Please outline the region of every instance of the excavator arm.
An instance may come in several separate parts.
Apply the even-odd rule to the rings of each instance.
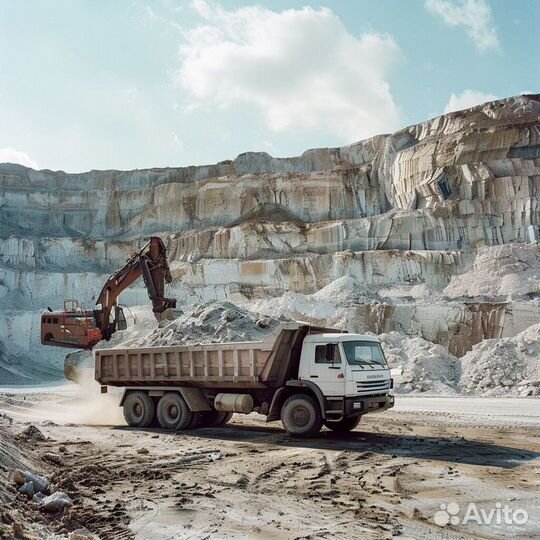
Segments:
[[[41,342],[45,345],[85,349],[90,349],[103,338],[108,340],[116,330],[121,329],[121,321],[125,322],[121,308],[117,305],[118,295],[142,276],[153,307],[153,311],[159,321],[167,308],[176,308],[176,299],[165,298],[165,283],[170,283],[172,279],[167,259],[165,246],[159,237],[151,237],[149,241],[120,268],[108,278],[99,295],[94,310],[85,310],[78,307],[78,302],[69,300],[64,302],[64,311],[54,311],[50,309],[41,316]]]
[[[95,305],[101,305],[101,310],[96,310],[96,323],[106,340],[115,332],[114,323],[111,319],[111,312],[116,304],[119,295],[139,278],[143,277],[148,294],[153,306],[153,311],[157,317],[167,309],[176,307],[176,299],[165,298],[165,283],[170,283],[172,279],[167,259],[165,246],[159,237],[151,237],[147,243],[124,264],[124,266],[111,275],[103,287]]]

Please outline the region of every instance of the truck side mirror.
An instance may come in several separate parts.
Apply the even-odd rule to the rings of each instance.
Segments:
[[[326,344],[326,348],[325,352],[326,362],[329,363],[333,364],[335,359],[335,345],[333,344]]]

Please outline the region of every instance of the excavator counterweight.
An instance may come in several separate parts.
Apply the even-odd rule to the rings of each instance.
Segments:
[[[120,268],[109,277],[98,296],[95,309],[91,310],[84,309],[76,300],[65,300],[63,311],[54,311],[50,309],[41,316],[41,341],[43,345],[85,349],[90,349],[102,339],[108,340],[116,331],[126,328],[126,321],[121,307],[117,305],[118,295],[139,278],[143,278],[156,317],[159,321],[167,309],[176,307],[176,299],[165,298],[165,283],[170,283],[172,279],[167,259],[165,246],[159,237],[151,237],[149,241]]]

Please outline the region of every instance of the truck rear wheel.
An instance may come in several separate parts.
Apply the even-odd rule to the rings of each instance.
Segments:
[[[232,417],[233,413],[227,412],[214,411],[207,411],[200,413],[202,417],[199,422],[198,427],[215,427],[223,425],[227,423]]]
[[[168,392],[161,397],[158,403],[157,410],[157,418],[161,427],[168,430],[181,430],[186,429],[191,426],[193,419],[193,414],[184,400],[181,395],[175,392]]]
[[[128,425],[132,427],[147,427],[151,425],[154,420],[156,408],[153,400],[145,393],[141,391],[132,391],[126,397],[123,406],[123,411],[125,419]]]
[[[281,409],[281,421],[286,431],[291,435],[295,437],[309,437],[315,435],[320,431],[322,424],[321,411],[316,401],[310,396],[303,394],[296,394],[288,397]]]
[[[210,421],[209,426],[215,427],[223,425],[229,422],[233,415],[233,412],[228,412],[212,411],[213,416]]]
[[[343,433],[351,431],[359,425],[361,419],[361,415],[356,417],[352,417],[343,419],[337,422],[324,422],[325,426],[335,432],[339,433]]]

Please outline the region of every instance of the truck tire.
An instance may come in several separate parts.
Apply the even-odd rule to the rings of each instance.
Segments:
[[[192,412],[192,419],[186,429],[194,429],[206,427],[205,420],[207,412],[203,411],[199,411],[201,412]]]
[[[346,418],[340,421],[336,422],[324,422],[324,425],[328,428],[337,433],[343,433],[351,431],[357,427],[361,420],[361,416]]]
[[[291,436],[298,437],[309,437],[315,435],[320,431],[322,424],[321,412],[318,404],[313,398],[305,394],[294,394],[288,398],[283,405],[281,411],[281,420],[285,429]]]
[[[210,426],[215,427],[224,425],[229,422],[233,415],[233,413],[231,412],[226,412],[214,411],[212,412],[217,414],[213,417],[211,421]]]
[[[128,425],[132,427],[147,427],[151,425],[154,420],[156,410],[154,402],[151,397],[144,392],[140,391],[132,391],[134,392],[129,392],[124,401],[123,408],[123,414]]]
[[[175,392],[168,392],[161,397],[158,403],[157,410],[157,418],[161,427],[168,430],[182,430],[191,427],[194,415],[180,394]]]
[[[219,418],[218,422],[213,425],[218,426],[219,426],[227,424],[232,418],[234,413],[230,412],[222,412],[221,415],[223,415],[223,416]]]
[[[203,416],[200,419],[197,427],[215,427],[223,425],[227,423],[232,417],[233,413],[216,411],[211,411],[200,413]]]

